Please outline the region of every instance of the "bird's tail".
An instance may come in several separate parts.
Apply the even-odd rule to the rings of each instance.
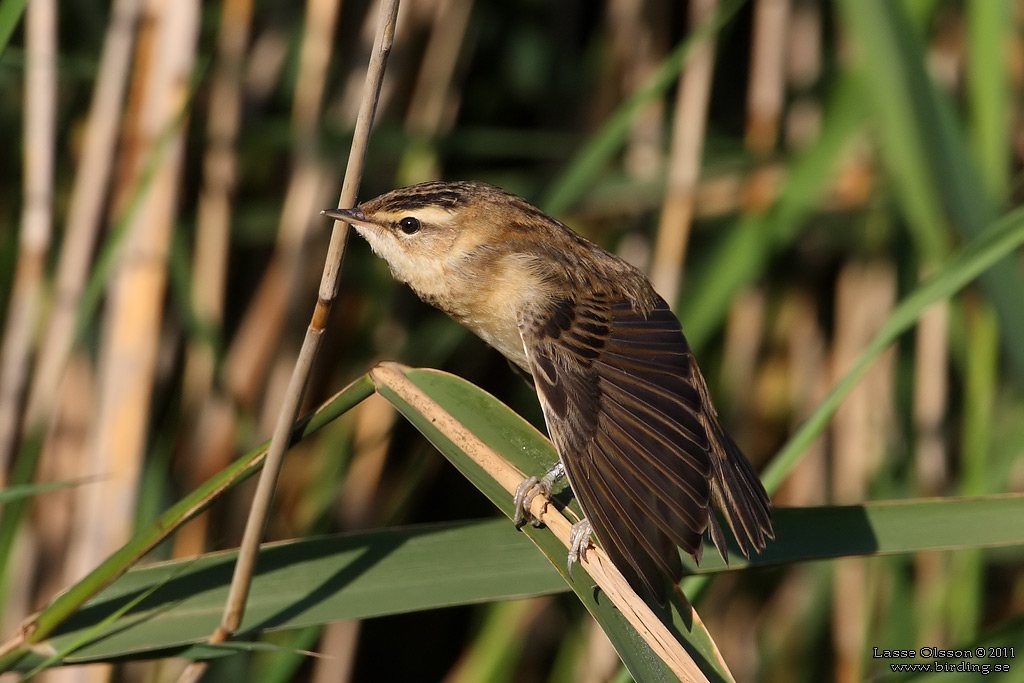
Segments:
[[[715,453],[712,489],[712,500],[727,522],[743,555],[749,557],[750,548],[759,553],[765,546],[768,538],[774,538],[769,498],[756,472],[733,440],[722,430],[718,430],[722,451]],[[723,559],[728,562],[728,553],[724,535],[714,515],[710,515],[709,527],[711,538]]]

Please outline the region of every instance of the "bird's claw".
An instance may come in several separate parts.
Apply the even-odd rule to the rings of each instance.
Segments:
[[[536,526],[543,524],[538,519],[531,519],[529,508],[533,498],[540,494],[549,496],[555,483],[565,476],[564,465],[559,461],[547,470],[541,479],[534,476],[529,477],[519,484],[513,497],[514,509],[513,521],[517,528],[521,527],[527,520]]]
[[[587,551],[591,545],[591,540],[592,528],[588,519],[584,518],[572,526],[570,531],[569,546],[567,564],[567,570],[570,578],[572,578],[572,569],[573,563],[577,561],[581,562],[585,560]]]
[[[516,489],[513,500],[514,506],[514,515],[513,519],[514,523],[517,528],[521,527],[530,517],[529,511],[529,506],[535,496],[541,493],[547,493],[542,489],[541,480],[534,476],[531,476],[521,482]]]

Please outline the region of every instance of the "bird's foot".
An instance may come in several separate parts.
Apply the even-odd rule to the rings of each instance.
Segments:
[[[522,526],[528,520],[537,527],[541,524],[539,520],[531,519],[529,508],[533,498],[540,494],[549,496],[555,483],[565,476],[564,465],[559,461],[546,471],[542,478],[531,476],[519,484],[513,497],[514,509],[513,521],[517,528]]]
[[[592,528],[588,519],[585,518],[572,525],[570,532],[569,547],[567,563],[567,570],[570,578],[572,578],[572,567],[574,562],[585,560],[587,551],[591,546],[591,540]]]

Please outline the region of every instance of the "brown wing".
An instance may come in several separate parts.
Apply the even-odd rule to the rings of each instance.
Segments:
[[[683,576],[677,546],[700,561],[703,533],[710,525],[713,542],[725,556],[725,540],[710,511],[710,500],[720,504],[745,553],[748,542],[760,549],[771,529],[767,497],[751,467],[719,427],[703,381],[675,316],[661,299],[647,316],[635,310],[628,300],[594,294],[579,300],[562,299],[541,313],[528,311],[520,321],[520,330],[551,438],[564,464],[569,482],[599,542],[634,587],[643,586],[663,603],[666,592],[665,576],[675,583]]]

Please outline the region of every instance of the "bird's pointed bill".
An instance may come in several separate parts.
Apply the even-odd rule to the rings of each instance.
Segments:
[[[343,221],[352,225],[367,227],[372,225],[361,209],[356,208],[350,209],[329,209],[321,211],[321,214],[339,221]]]

